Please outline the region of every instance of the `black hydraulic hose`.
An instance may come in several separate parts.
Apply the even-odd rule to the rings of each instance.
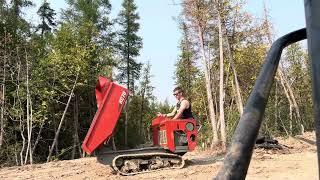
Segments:
[[[310,60],[311,68],[312,81],[313,103],[314,119],[315,123],[316,137],[317,148],[318,162],[318,177],[320,180],[320,20],[319,22],[320,16],[320,1],[316,0],[305,0],[304,2],[305,10],[305,14],[307,30],[308,42],[308,52]]]
[[[261,125],[262,119],[264,113],[268,98],[274,79],[281,55],[283,49],[287,46],[291,44],[301,40],[306,39],[306,29],[304,28],[299,30],[292,32],[280,38],[274,42],[265,60],[265,63],[262,70],[259,75],[252,92],[251,93],[248,100],[243,113],[238,124],[233,137],[232,142],[231,148],[229,149],[222,166],[219,171],[215,179],[225,179],[229,180],[238,179],[245,179],[250,162],[253,150],[258,133]]]

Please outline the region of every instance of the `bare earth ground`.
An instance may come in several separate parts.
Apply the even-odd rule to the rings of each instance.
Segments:
[[[185,168],[177,170],[165,170],[143,174],[132,176],[124,176],[116,175],[110,167],[97,163],[95,158],[85,158],[74,160],[62,161],[33,165],[29,165],[22,167],[17,166],[0,169],[0,179],[75,179],[117,179],[121,180],[126,179],[132,179],[136,180],[145,179],[213,179],[222,163],[223,155],[218,155],[211,152],[193,152],[185,155],[186,163]],[[281,144],[287,146],[282,150],[269,150],[255,149],[255,151],[248,172],[247,179],[251,180],[256,179],[271,179],[275,180],[286,179],[303,179],[312,180],[318,179],[316,148],[314,132],[308,132],[303,135],[292,138],[284,139],[278,139]]]

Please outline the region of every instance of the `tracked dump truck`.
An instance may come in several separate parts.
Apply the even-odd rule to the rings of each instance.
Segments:
[[[152,120],[151,126],[153,138],[153,146],[137,149],[113,151],[109,143],[114,131],[120,115],[125,105],[128,95],[128,90],[104,77],[100,76],[95,89],[96,98],[98,109],[95,115],[89,130],[82,145],[83,150],[89,154],[94,154],[97,158],[98,162],[108,165],[111,165],[113,169],[122,175],[131,175],[164,169],[183,168],[185,163],[182,157],[186,152],[194,150],[197,144],[197,124],[195,119],[177,119],[173,120],[169,118],[162,117],[158,117]]]

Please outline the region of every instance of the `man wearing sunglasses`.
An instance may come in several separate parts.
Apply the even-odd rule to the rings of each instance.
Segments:
[[[191,105],[189,101],[184,98],[182,89],[180,87],[176,87],[173,91],[174,92],[173,94],[178,101],[175,107],[171,113],[166,114],[158,113],[157,116],[166,117],[174,117],[171,119],[186,119],[193,118],[192,112],[191,109]]]

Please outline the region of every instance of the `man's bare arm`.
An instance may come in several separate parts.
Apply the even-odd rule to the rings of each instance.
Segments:
[[[171,113],[166,114],[158,113],[157,116],[166,117],[170,117],[174,116],[177,110],[177,109],[175,106],[173,110]]]
[[[166,117],[170,117],[174,116],[177,110],[177,108],[175,106],[173,110],[171,113],[166,114]]]

